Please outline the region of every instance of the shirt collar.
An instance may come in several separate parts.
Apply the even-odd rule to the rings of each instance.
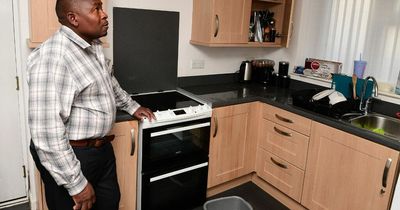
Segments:
[[[75,43],[79,46],[84,49],[91,47],[92,45],[87,42],[77,34],[71,29],[69,27],[62,25],[60,29],[61,34],[62,33],[69,39]],[[93,46],[94,45],[98,45],[102,43],[99,39],[96,39],[92,41]]]

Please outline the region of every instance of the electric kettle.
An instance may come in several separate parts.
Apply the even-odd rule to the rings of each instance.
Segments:
[[[240,66],[239,75],[239,81],[242,82],[250,82],[252,77],[252,65],[251,61],[243,61]]]

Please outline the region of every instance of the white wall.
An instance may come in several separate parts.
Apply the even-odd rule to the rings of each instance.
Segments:
[[[180,20],[178,66],[178,77],[187,76],[202,75],[231,73],[237,71],[242,60],[257,58],[266,58],[274,60],[276,63],[282,60],[286,60],[290,61],[293,57],[291,53],[294,50],[284,48],[280,49],[262,48],[212,48],[192,45],[189,43],[191,35],[192,9],[192,0],[137,0],[133,1],[116,0],[108,2],[107,9],[109,16],[111,26],[109,30],[108,40],[111,44],[111,48],[105,50],[107,56],[112,58],[112,7],[140,8],[147,9],[157,10],[176,11],[180,13]],[[205,68],[199,70],[190,68],[191,59],[200,59],[205,61]]]

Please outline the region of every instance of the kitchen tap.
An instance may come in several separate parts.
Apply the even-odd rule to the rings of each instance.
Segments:
[[[372,99],[376,99],[378,95],[378,86],[377,82],[375,78],[371,76],[367,76],[369,77],[366,77],[364,82],[363,89],[362,89],[360,101],[359,108],[360,111],[364,112],[364,115],[367,115],[369,111],[369,104],[370,104]],[[366,92],[366,90],[368,82],[371,79],[373,83],[372,92],[371,96],[366,100],[365,104],[363,103]]]

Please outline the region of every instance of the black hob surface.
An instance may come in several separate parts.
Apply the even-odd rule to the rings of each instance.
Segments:
[[[152,93],[132,96],[133,100],[137,101],[141,106],[146,107],[152,110],[153,112],[158,111],[162,111],[170,109],[175,109],[187,107],[192,106],[197,106],[202,104],[176,91],[171,91],[169,92]]]

